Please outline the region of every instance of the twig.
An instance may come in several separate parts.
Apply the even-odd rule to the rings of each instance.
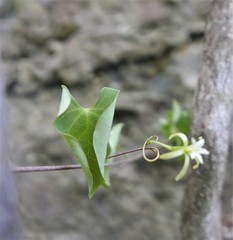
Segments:
[[[81,169],[81,165],[79,164],[72,164],[70,165],[65,165],[45,166],[21,166],[13,167],[12,171],[15,173],[23,173],[40,172],[55,171],[68,170],[77,169]],[[128,163],[139,160],[141,159],[142,155],[138,155],[133,158],[121,160],[116,161],[112,162],[105,163],[105,166],[111,167],[114,166]],[[109,159],[121,156],[126,154],[130,154],[135,152],[142,151],[142,148],[138,148],[131,150],[127,151],[107,157],[106,159]],[[149,148],[144,148],[147,150],[154,152],[152,147],[147,147]]]

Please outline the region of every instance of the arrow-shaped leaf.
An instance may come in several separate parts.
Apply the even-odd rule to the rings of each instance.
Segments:
[[[103,184],[108,184],[108,178],[105,173],[105,167],[104,167],[107,150],[114,113],[116,100],[119,91],[111,88],[103,88],[99,99],[95,105],[89,108],[85,108],[79,105],[72,96],[69,91],[65,86],[62,86],[62,95],[59,112],[54,122],[54,126],[63,137],[65,141],[82,167],[83,170],[87,178],[89,189],[89,197],[91,198],[99,186]]]

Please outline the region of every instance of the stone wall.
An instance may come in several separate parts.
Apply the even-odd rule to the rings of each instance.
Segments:
[[[48,0],[44,1],[40,0],[14,0],[6,1],[5,5],[13,5],[8,13],[2,6],[1,11],[3,25],[3,57],[5,61],[5,67],[9,81],[9,86],[11,90],[19,94],[34,93],[40,86],[55,86],[62,83],[71,86],[95,84],[95,80],[108,85],[113,82],[121,89],[139,90],[145,89],[148,82],[155,82],[156,76],[169,66],[171,67],[168,78],[174,78],[174,74],[185,83],[187,76],[181,72],[177,73],[172,67],[177,68],[176,64],[184,65],[172,54],[178,51],[188,55],[198,55],[200,46],[192,46],[190,51],[189,45],[202,39],[205,17],[208,7],[207,1],[200,0],[184,2],[182,1],[161,1],[141,0],[133,1],[127,0],[123,3],[118,0],[101,0],[89,1],[81,0],[66,1]],[[193,59],[187,59],[192,63],[185,63],[192,67]],[[195,81],[193,75],[190,82]]]

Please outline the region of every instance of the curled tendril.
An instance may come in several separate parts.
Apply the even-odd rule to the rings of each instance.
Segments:
[[[154,158],[149,158],[147,157],[145,152],[146,148],[146,146],[150,145],[152,142],[153,144],[153,142],[158,140],[158,136],[152,136],[148,138],[145,142],[143,146],[143,149],[142,150],[144,159],[148,162],[153,162],[159,159],[160,154],[159,150],[155,147],[150,148],[151,151],[156,154]]]

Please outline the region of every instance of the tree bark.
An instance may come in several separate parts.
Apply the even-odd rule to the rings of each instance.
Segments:
[[[206,148],[211,152],[204,160],[204,165],[202,165],[189,176],[184,196],[184,202],[182,216],[181,234],[183,240],[216,240],[222,239],[221,235],[220,198],[224,179],[229,143],[229,137],[231,118],[233,87],[233,0],[216,0],[213,1],[207,22],[205,36],[205,40],[203,52],[203,61],[198,84],[194,97],[192,135],[196,137],[203,136],[206,140]]]

